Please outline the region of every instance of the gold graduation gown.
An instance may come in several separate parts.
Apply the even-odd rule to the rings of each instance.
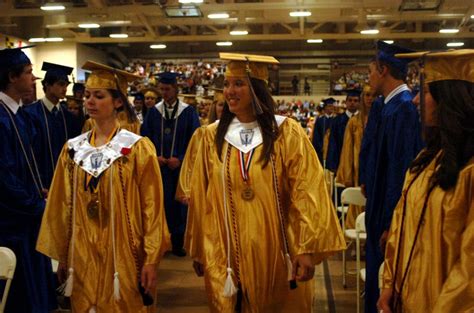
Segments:
[[[128,119],[126,112],[122,111],[121,111],[117,113],[117,118],[120,124],[120,128],[125,129],[129,131],[138,135],[140,135],[140,131],[141,125],[140,121],[138,120],[134,122],[130,122]],[[86,120],[82,129],[82,133],[89,131],[94,127],[95,123],[96,122],[92,119],[90,118]]]
[[[225,141],[222,160],[219,159],[214,140],[218,123],[214,123],[205,129],[192,175],[191,190],[186,237],[186,246],[192,258],[204,264],[205,270],[205,283],[211,312],[233,312],[236,296],[229,298],[223,296],[227,264],[227,246],[223,188],[223,170],[230,181],[226,178],[226,196],[229,213],[227,220],[230,229],[232,266],[236,272],[236,243],[239,247],[239,270],[243,293],[242,312],[311,312],[313,293],[313,282],[299,282],[296,290],[290,290],[287,279],[287,271],[283,253],[282,235],[278,213],[271,161],[264,167],[259,159],[263,151],[263,144],[257,147],[249,170],[250,182],[256,196],[250,201],[240,198],[245,185],[241,177],[238,160],[238,150],[232,145],[228,171],[223,169],[223,162],[229,143]],[[345,249],[345,242],[326,188],[323,171],[312,146],[302,127],[292,119],[288,118],[281,123],[279,136],[274,145],[275,168],[290,253],[292,257],[305,253],[312,254],[314,262],[318,263],[333,253]],[[235,210],[235,227],[230,213],[232,205]]]
[[[442,190],[439,186],[434,188],[429,198],[423,224],[414,251],[411,265],[401,295],[404,313],[416,313],[420,312],[433,313],[470,313],[474,311],[474,157],[461,171],[456,185],[448,191]],[[405,270],[422,209],[429,186],[429,180],[436,168],[434,159],[429,166],[421,173],[407,192],[407,185],[414,179],[415,174],[407,173],[402,196],[395,210],[391,226],[386,249],[383,288],[390,288],[394,286],[398,292],[402,274]],[[396,256],[400,240],[400,262],[396,282],[393,280],[396,264]],[[407,203],[403,235],[400,239],[400,232],[405,196]]]
[[[190,194],[190,186],[191,176],[199,146],[204,130],[205,126],[201,127],[196,129],[188,145],[185,155],[185,157],[182,163],[180,173],[178,185],[176,191],[176,198],[179,202],[189,198]]]
[[[133,251],[137,252],[140,264],[158,264],[163,254],[169,246],[169,236],[164,213],[162,188],[159,167],[154,146],[147,138],[142,137],[132,145],[128,154],[119,156],[101,175],[98,187],[100,205],[98,215],[92,219],[87,213],[87,206],[91,199],[91,192],[85,189],[86,172],[69,156],[68,142],[63,149],[59,158],[49,194],[37,244],[38,251],[74,269],[74,282],[71,300],[73,312],[88,312],[94,305],[97,312],[118,312],[122,313],[139,312],[155,312],[157,306],[144,307],[138,289],[138,275]],[[119,275],[121,300],[115,301],[113,297],[114,265],[110,216],[110,203],[113,199],[117,271]],[[73,171],[77,167],[77,177],[76,210],[74,228],[74,245],[70,237],[72,231]],[[115,146],[118,134],[108,143]],[[89,132],[75,138],[84,137],[87,142]],[[112,178],[113,187],[110,187],[111,171],[113,169]],[[138,136],[122,130],[118,133],[126,132],[130,136]],[[132,249],[131,234],[136,250]],[[121,181],[119,167],[123,168]],[[81,153],[79,148],[75,155]]]
[[[354,187],[358,186],[359,178],[359,157],[364,128],[361,114],[357,114],[349,119],[345,130],[339,165],[337,172],[336,181],[343,184],[346,187]],[[355,228],[355,220],[358,215],[364,211],[364,207],[358,206],[350,205],[348,211],[345,222],[345,228]]]

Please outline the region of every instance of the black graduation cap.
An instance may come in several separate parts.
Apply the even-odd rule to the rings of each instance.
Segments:
[[[181,76],[181,74],[176,72],[164,72],[157,74],[160,83],[167,84],[176,84],[177,82],[177,77]]]
[[[72,92],[80,91],[84,91],[85,89],[85,85],[82,83],[74,83],[73,86],[72,90],[74,91]]]
[[[35,46],[26,46],[24,47],[0,50],[0,71],[7,71],[19,65],[27,65],[32,63],[28,57],[22,50],[28,48]]]
[[[328,105],[334,104],[336,101],[337,100],[331,97],[329,98],[327,98],[322,100],[325,106]]]
[[[360,97],[361,93],[361,90],[359,89],[347,89],[349,90],[345,90],[345,92],[347,95],[347,97]]]
[[[397,69],[406,75],[408,70],[408,64],[412,61],[409,59],[402,59],[395,57],[396,54],[405,53],[411,53],[415,51],[413,50],[393,44],[389,44],[383,41],[379,40],[376,44],[377,48],[377,55],[376,57],[377,61],[381,61]]]
[[[69,78],[68,80],[68,75],[71,75],[73,68],[71,67],[61,65],[47,62],[43,62],[42,69],[42,71],[46,71],[46,75],[45,75],[44,79],[46,82],[53,83],[59,81],[64,81],[68,83],[70,83]]]
[[[134,94],[133,93],[134,99],[135,100],[144,100],[145,98],[143,93],[139,92],[138,92]]]

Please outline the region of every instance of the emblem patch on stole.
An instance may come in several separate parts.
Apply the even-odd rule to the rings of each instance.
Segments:
[[[91,165],[94,170],[96,170],[100,168],[102,161],[103,157],[103,153],[95,153],[93,154],[92,154],[90,158],[91,158]]]
[[[242,145],[246,146],[251,144],[253,139],[254,134],[254,130],[252,129],[244,129],[240,131],[240,137]]]

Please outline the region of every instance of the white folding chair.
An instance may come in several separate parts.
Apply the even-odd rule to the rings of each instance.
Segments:
[[[365,212],[361,212],[356,219],[355,231],[356,239],[356,257],[357,279],[357,312],[360,312],[360,281],[361,277],[365,283],[366,273],[365,268],[361,269],[361,263],[360,258],[361,254],[360,241],[362,240],[366,240],[367,238],[365,223]]]
[[[4,311],[10,287],[13,277],[16,265],[16,257],[13,251],[8,248],[4,247],[0,247],[0,280],[6,280],[5,288],[3,294],[1,298],[0,309],[0,313],[3,313]]]
[[[341,195],[341,205],[348,206],[350,205],[365,206],[366,200],[365,196],[363,195],[360,187],[350,187],[345,189],[344,189]],[[344,218],[345,214],[343,209],[342,215],[343,217],[342,223],[342,227],[344,234],[346,238],[350,239],[348,246],[349,247],[352,242],[356,239],[356,229],[345,229],[345,222]],[[343,264],[343,287],[346,288],[346,250],[342,250]],[[366,238],[364,234],[360,234],[360,239],[366,240]]]
[[[344,215],[347,214],[348,208],[348,206],[343,204],[339,205],[338,196],[338,189],[343,189],[346,187],[343,184],[336,181],[336,176],[334,176],[333,184],[334,188],[334,194],[333,192],[334,199],[334,203],[337,211],[341,213],[341,220],[343,223],[344,219]],[[344,232],[344,227],[343,230]]]

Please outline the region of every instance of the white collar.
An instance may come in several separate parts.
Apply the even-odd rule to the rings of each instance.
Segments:
[[[0,100],[14,113],[12,114],[16,114],[18,110],[23,104],[21,98],[19,103],[18,103],[13,99],[9,96],[3,92],[0,92]]]
[[[351,117],[356,115],[360,112],[357,110],[356,112],[352,113],[350,111],[346,110],[345,112],[348,117],[351,118]]]
[[[45,95],[45,97],[41,99],[41,100],[46,107],[49,112],[52,112],[53,108],[56,107],[58,111],[59,109],[60,111],[60,107],[59,103],[56,104],[52,103]]]
[[[182,113],[184,109],[188,107],[189,105],[179,100],[178,101],[178,108],[176,118]],[[164,104],[164,100],[161,101],[155,105],[156,109],[159,111],[161,115],[164,115],[163,108],[165,106]]]
[[[124,129],[121,129],[112,139],[110,142],[99,147],[93,147],[89,142],[90,131],[67,141],[68,148],[74,150],[74,162],[85,171],[91,175],[97,177],[108,168],[109,168],[114,161],[128,153],[121,150],[124,148],[130,149],[142,137]]]
[[[406,84],[401,84],[401,85],[397,87],[388,94],[386,98],[385,96],[384,103],[385,104],[386,104],[393,98],[397,95],[404,91],[410,91],[410,90]]]
[[[263,143],[263,139],[260,128],[257,121],[252,122],[248,123],[241,123],[235,116],[228,128],[225,136],[225,140],[230,144],[242,152],[247,153],[258,146]],[[285,116],[275,115],[275,118],[279,127],[286,118]]]

